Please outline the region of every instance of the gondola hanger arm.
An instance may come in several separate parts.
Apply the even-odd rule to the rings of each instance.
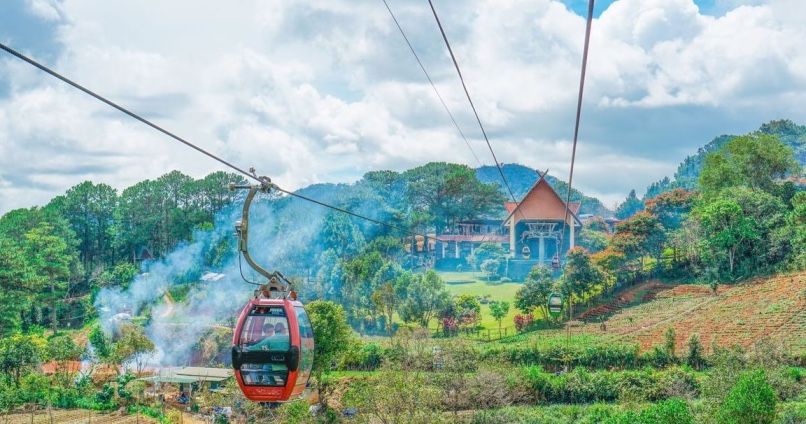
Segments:
[[[271,292],[277,292],[284,298],[289,292],[291,287],[291,283],[284,275],[277,271],[269,271],[255,261],[252,257],[249,251],[249,229],[250,225],[249,212],[253,201],[257,193],[269,193],[274,186],[269,177],[263,176],[258,177],[254,173],[254,169],[250,167],[250,171],[260,184],[240,184],[232,183],[228,186],[231,191],[242,189],[249,190],[244,201],[241,218],[235,225],[238,238],[238,250],[251,268],[267,279],[267,283],[261,286],[256,295],[263,295],[266,297],[274,297]]]

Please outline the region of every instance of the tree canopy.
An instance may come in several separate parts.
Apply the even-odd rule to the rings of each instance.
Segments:
[[[774,191],[776,182],[790,173],[799,171],[800,167],[794,158],[792,149],[773,135],[756,133],[744,136],[735,137],[719,150],[711,153],[706,156],[699,182],[700,188],[706,196],[716,195],[721,190],[728,187],[743,186],[768,192]]]

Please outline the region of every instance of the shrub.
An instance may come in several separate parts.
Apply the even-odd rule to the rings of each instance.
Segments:
[[[154,407],[139,405],[131,405],[126,408],[128,414],[130,415],[141,414],[150,417],[155,418],[159,420],[163,417],[163,413],[161,409]]]
[[[18,391],[17,398],[20,403],[35,403],[41,405],[45,405],[47,402],[47,396],[50,387],[50,383],[46,376],[36,373],[32,373],[25,376],[21,379]]]
[[[801,424],[806,422],[806,402],[792,402],[782,404],[777,415],[776,423],[785,424]]]
[[[516,331],[520,332],[525,330],[529,328],[535,319],[531,313],[526,315],[521,315],[519,314],[514,317],[514,324],[516,328]]]
[[[545,372],[540,366],[524,368],[523,379],[534,392],[535,399],[539,401],[558,403],[622,402],[652,402],[670,398],[679,393],[688,396],[697,396],[697,384],[694,376],[678,368],[665,371],[658,371],[650,369],[635,371],[589,371],[584,368],[579,367],[570,372],[557,375]],[[670,385],[678,386],[675,390],[669,390]]]
[[[703,347],[701,343],[697,334],[692,334],[687,343],[687,348],[688,350],[685,361],[687,365],[688,365],[695,369],[701,369],[707,364],[703,355]]]
[[[523,423],[569,423],[573,422],[579,424],[597,424],[601,423],[618,412],[618,406],[605,404],[595,404],[591,405],[554,405],[542,407],[529,407],[523,406],[509,407],[493,410],[479,410],[475,412],[469,422],[473,424]]]
[[[718,419],[719,423],[771,423],[775,417],[776,398],[773,390],[767,381],[764,370],[754,370],[743,373],[727,395],[719,410]]]
[[[668,398],[680,398],[693,399],[698,397],[700,393],[700,385],[693,373],[678,367],[675,367],[662,371],[659,383],[663,393],[663,397]]]
[[[439,412],[442,396],[438,388],[430,384],[425,373],[389,370],[382,375],[378,375],[368,379],[353,381],[342,400],[344,406],[357,408],[359,421],[366,422],[415,423],[431,423],[443,421]]]
[[[642,358],[644,362],[651,365],[656,368],[664,368],[668,366],[672,365],[676,363],[676,358],[670,355],[667,349],[662,348],[658,346],[654,346],[652,350],[642,355]]]
[[[97,392],[94,396],[94,402],[99,405],[108,405],[112,403],[114,396],[114,388],[109,384],[107,383],[103,385],[102,389]],[[100,409],[106,409],[105,407]]]
[[[500,267],[500,261],[496,259],[487,259],[482,262],[480,266],[480,270],[485,273],[486,276],[490,279],[498,275],[498,271]]]
[[[673,327],[669,327],[665,334],[664,350],[667,355],[674,360],[676,359],[676,354],[675,350],[676,342],[676,333]]]
[[[437,373],[433,377],[442,394],[441,401],[444,409],[452,411],[500,408],[514,403],[533,400],[527,387],[519,386],[517,381],[511,379],[506,370],[497,368],[495,369],[483,369],[474,374],[460,375],[453,373]]]
[[[355,341],[345,353],[342,357],[339,366],[340,369],[372,371],[377,369],[381,364],[385,355],[385,351],[378,343],[372,342],[364,344],[359,341]]]
[[[577,346],[553,345],[544,347],[528,346],[511,346],[490,348],[482,353],[482,358],[508,362],[514,365],[540,365],[549,370],[557,370],[569,365],[573,367],[581,366],[592,369],[627,369],[637,367],[642,362],[638,354],[638,346],[631,344],[610,344],[584,347]]]
[[[650,369],[637,371],[625,371],[614,375],[613,383],[618,393],[618,400],[623,401],[633,401],[637,402],[646,401],[655,401],[666,398],[661,382],[661,378],[662,374]]]
[[[632,411],[624,413],[611,417],[604,422],[608,424],[694,424],[694,419],[693,414],[685,401],[678,399],[669,399],[643,409],[637,413]]]
[[[303,424],[316,422],[314,418],[309,411],[309,406],[306,400],[297,400],[283,404],[275,410],[275,416],[276,422],[280,422],[292,424]]]
[[[443,331],[445,335],[455,335],[458,329],[458,325],[457,320],[453,317],[444,317],[441,322]]]

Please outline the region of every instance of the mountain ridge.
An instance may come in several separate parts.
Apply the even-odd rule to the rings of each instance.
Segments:
[[[681,162],[672,178],[666,177],[651,184],[647,188],[642,200],[646,200],[664,192],[670,191],[676,188],[682,188],[690,190],[697,188],[698,179],[704,163],[705,157],[710,153],[717,151],[730,141],[739,136],[736,135],[724,134],[716,137],[698,149],[696,153],[687,157]],[[798,124],[788,119],[771,120],[761,125],[758,129],[748,134],[763,134],[777,136],[781,142],[792,148],[796,159],[802,166],[806,166],[806,126]]]

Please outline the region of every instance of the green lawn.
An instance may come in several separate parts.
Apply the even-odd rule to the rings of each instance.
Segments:
[[[439,272],[440,276],[445,282],[450,293],[456,296],[466,294],[470,294],[482,297],[489,295],[491,300],[498,301],[506,301],[510,303],[510,310],[508,315],[502,321],[502,327],[514,327],[513,319],[515,315],[520,312],[514,306],[515,294],[522,285],[520,282],[508,282],[504,283],[483,281],[482,273],[470,272]],[[482,312],[481,323],[485,328],[498,329],[498,322],[492,318],[488,305],[482,304]]]

